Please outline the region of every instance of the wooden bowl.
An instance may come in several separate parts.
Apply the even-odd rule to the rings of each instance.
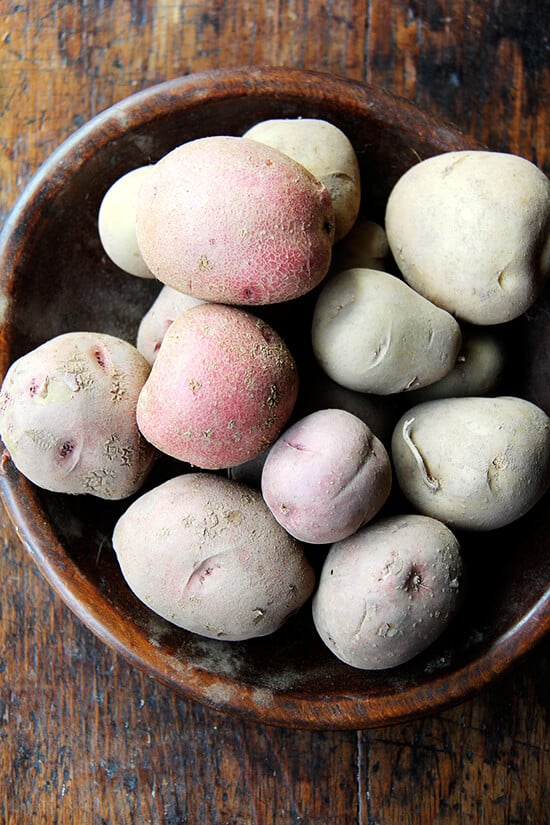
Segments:
[[[462,537],[469,576],[467,599],[456,622],[425,654],[394,670],[370,672],[353,669],[338,661],[319,640],[313,627],[309,606],[273,636],[244,643],[213,641],[180,630],[151,613],[133,596],[120,574],[110,541],[112,527],[129,502],[106,503],[94,498],[56,495],[35,488],[5,459],[0,492],[19,535],[45,577],[70,608],[94,633],[136,666],[192,700],[259,722],[299,728],[326,729],[367,728],[411,719],[459,702],[485,686],[533,647],[550,628],[550,548],[547,500],[506,530]],[[271,117],[319,117],[332,121],[352,139],[360,161],[369,217],[382,222],[385,200],[395,180],[417,160],[448,150],[480,147],[472,139],[426,115],[406,101],[366,84],[307,71],[279,68],[210,71],[163,83],[116,104],[83,126],[56,151],[32,179],[7,220],[0,237],[0,263],[2,296],[1,365],[2,375],[14,359],[57,333],[80,329],[107,332],[134,341],[138,322],[158,292],[158,284],[123,274],[103,255],[97,232],[97,209],[108,186],[129,169],[152,162],[183,141],[211,134],[239,134],[256,122]],[[507,390],[550,409],[547,308],[540,304],[508,328],[519,369],[511,369]]]

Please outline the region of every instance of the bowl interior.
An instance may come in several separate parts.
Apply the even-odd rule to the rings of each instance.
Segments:
[[[34,488],[7,462],[0,484],[1,495],[32,557],[60,596],[95,633],[140,668],[193,699],[257,721],[303,728],[360,728],[405,720],[464,699],[529,650],[550,627],[550,546],[546,500],[513,526],[491,533],[461,536],[469,579],[468,594],[457,621],[427,652],[407,664],[390,671],[366,672],[346,667],[326,649],[314,631],[308,606],[275,635],[240,644],[198,638],[165,622],[138,602],[123,581],[110,543],[113,524],[129,503],[51,494]],[[353,142],[362,168],[365,214],[382,223],[386,198],[397,177],[418,160],[442,151],[480,147],[471,139],[417,110],[414,106],[369,85],[300,70],[257,68],[192,75],[146,90],[106,110],[64,143],[36,174],[14,208],[0,236],[0,259],[3,306],[0,353],[2,374],[16,357],[59,333],[76,329],[106,332],[134,341],[139,321],[158,293],[158,284],[123,274],[103,254],[97,232],[97,214],[101,198],[111,183],[131,168],[153,162],[179,143],[210,134],[241,134],[257,121],[272,117],[321,117],[340,127]],[[502,329],[510,343],[510,369],[501,393],[522,395],[550,411],[547,296],[524,317]],[[307,331],[312,296],[287,307],[273,309],[270,319],[287,340],[298,327]],[[147,486],[183,470],[182,465],[167,459],[159,464]],[[390,507],[406,506],[395,498]],[[297,337],[290,346],[305,345]]]

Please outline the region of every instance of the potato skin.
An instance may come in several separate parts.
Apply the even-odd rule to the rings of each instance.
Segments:
[[[512,154],[484,151],[460,151],[445,153],[425,160],[412,167],[397,181],[388,199],[385,220],[388,242],[405,280],[416,290],[460,319],[477,324],[498,324],[514,319],[527,310],[541,293],[550,269],[550,182],[541,170],[527,160]]]
[[[167,330],[176,317],[186,310],[203,303],[200,299],[187,295],[167,286],[163,286],[155,300],[140,322],[136,340],[136,348],[142,353],[149,363],[153,364],[165,334]]]
[[[139,396],[137,407],[138,425],[145,438],[166,454],[204,469],[220,469],[250,460],[271,446],[281,432],[293,409],[298,389],[298,377],[295,362],[285,343],[269,325],[241,309],[210,303],[191,308],[176,318],[166,333],[149,376]]]
[[[98,214],[98,232],[104,250],[110,259],[125,272],[137,277],[148,278],[154,277],[144,261],[138,246],[136,234],[136,214],[139,189],[150,173],[152,166],[143,166],[131,170],[114,182],[103,197]]]
[[[139,490],[157,455],[156,450],[142,438],[136,423],[136,407],[138,395],[149,374],[149,363],[129,342],[101,333],[69,332],[49,340],[15,361],[6,374],[0,395],[0,433],[12,460],[21,473],[38,486],[56,492],[75,494],[89,494],[106,499],[124,498]]]
[[[460,326],[451,315],[432,304],[395,276],[378,270],[357,268],[343,271],[328,278],[322,286],[315,306],[312,323],[312,344],[314,353],[322,369],[335,381],[343,386],[356,391],[386,395],[415,389],[439,380],[454,367],[461,343]]]
[[[414,406],[401,417],[394,430],[391,449],[396,478],[403,493],[420,512],[442,520],[453,528],[476,530],[489,530],[505,526],[528,512],[543,496],[550,485],[550,419],[542,409],[524,399],[503,396],[495,398],[453,398],[428,401]]]
[[[299,544],[276,523],[258,492],[219,476],[205,473],[192,473],[173,478],[144,494],[133,503],[119,519],[113,532],[113,545],[124,577],[136,596],[155,612],[174,624],[206,637],[234,641],[267,635],[275,631],[304,604],[313,591],[315,576]]]
[[[159,160],[139,193],[136,229],[139,247],[146,263],[160,281],[200,299],[238,305],[255,305],[283,302],[307,293],[325,277],[330,263],[334,230],[334,215],[330,195],[324,186],[302,166],[277,150],[254,141],[232,136],[215,136],[195,140],[178,147]]]
[[[346,236],[354,225],[358,215],[361,201],[361,183],[359,163],[353,146],[345,133],[333,124],[325,120],[313,118],[271,119],[257,123],[244,134],[245,138],[252,139],[276,148],[301,164],[325,185],[331,196],[335,217],[335,243]]]
[[[327,646],[341,660],[356,668],[377,670],[395,667],[408,661],[422,652],[438,638],[456,614],[460,604],[463,565],[459,543],[453,533],[441,522],[421,515],[398,515],[373,522],[350,537],[332,546],[323,566],[318,587],[313,600],[313,617],[316,629]]]
[[[373,518],[387,500],[391,489],[392,475],[389,457],[383,445],[363,421],[356,416],[341,409],[318,410],[296,422],[286,430],[269,451],[262,470],[261,485],[263,497],[277,521],[295,538],[313,544],[330,543],[345,538]]]

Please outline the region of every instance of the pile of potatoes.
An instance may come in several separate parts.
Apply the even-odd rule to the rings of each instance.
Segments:
[[[369,205],[355,151],[345,133],[327,121],[305,118],[262,121],[240,136],[212,136],[180,145],[150,166],[130,170],[106,191],[98,216],[99,236],[106,255],[128,275],[159,280],[158,297],[141,320],[135,343],[92,332],[65,332],[13,363],[0,392],[0,434],[15,466],[35,484],[57,492],[132,500],[114,526],[113,546],[127,584],[149,608],[178,626],[207,637],[232,641],[272,634],[310,600],[315,629],[335,656],[357,669],[395,668],[423,651],[448,627],[462,604],[465,565],[458,536],[461,531],[497,529],[521,517],[541,499],[550,485],[550,418],[530,401],[496,394],[507,360],[497,329],[526,311],[539,298],[550,269],[550,182],[533,164],[515,155],[482,151],[449,152],[417,163],[397,181],[388,199],[384,227],[368,219]],[[181,473],[144,490],[152,468],[163,455],[181,462]],[[295,304],[309,295],[311,312],[296,323]],[[295,352],[289,342],[305,329],[305,345]],[[392,489],[409,504],[396,513]]]

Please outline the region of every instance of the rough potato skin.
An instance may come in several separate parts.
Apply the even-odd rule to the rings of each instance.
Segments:
[[[296,422],[278,439],[269,452],[263,468],[261,486],[264,499],[278,522],[292,535],[302,541],[314,544],[330,543],[345,538],[373,518],[387,500],[391,489],[392,473],[389,457],[383,445],[373,434],[369,427],[355,415],[339,409],[327,409],[317,411]]]
[[[416,290],[460,319],[476,324],[500,324],[518,317],[530,307],[541,293],[550,271],[550,182],[543,172],[528,160],[513,154],[484,151],[459,151],[446,153],[426,159],[412,167],[397,181],[388,199],[385,220],[388,242],[405,280]]]
[[[105,499],[120,499],[133,494],[141,487],[158,453],[143,439],[136,425],[136,407],[138,395],[151,369],[144,357],[129,343],[113,336],[88,332],[69,332],[51,339],[14,362],[5,377],[0,395],[0,434],[12,460],[21,473],[38,486],[56,492],[93,495]]]
[[[136,347],[142,353],[149,363],[153,364],[165,334],[167,330],[176,317],[186,310],[203,303],[200,299],[187,295],[167,286],[163,286],[155,300],[140,322],[136,340]]]
[[[345,133],[333,124],[323,119],[309,118],[291,118],[287,119],[271,119],[257,123],[245,133],[244,137],[262,142],[279,150],[301,164],[325,185],[331,196],[334,209],[336,227],[334,241],[337,242],[349,233],[357,218],[361,201],[361,181],[359,163],[353,146]]]
[[[403,493],[418,511],[443,521],[453,528],[468,530],[489,530],[503,527],[524,515],[541,499],[550,486],[550,419],[543,410],[525,399],[502,396],[495,398],[475,397],[440,399],[423,402],[409,409],[397,423],[393,434],[391,447],[395,476]]]
[[[123,574],[132,591],[152,610],[174,624],[206,637],[234,641],[263,636],[274,632],[303,605],[314,589],[315,577],[301,546],[284,531],[272,517],[259,492],[219,476],[205,473],[191,473],[173,478],[143,495],[132,504],[117,522],[113,535],[113,545]]]
[[[441,522],[421,515],[398,515],[372,522],[350,537],[332,546],[323,565],[319,585],[313,600],[313,616],[316,629],[328,648],[341,660],[356,668],[377,670],[395,667],[408,661],[422,652],[440,636],[455,615],[460,605],[463,566],[459,544],[453,533]]]
[[[136,230],[139,247],[148,266],[160,281],[200,299],[238,305],[260,305],[286,301],[306,293],[323,279],[329,268],[334,234],[334,215],[330,195],[324,186],[302,166],[275,149],[241,137],[216,136],[194,140],[176,148],[158,161],[139,195]]]
[[[220,469],[247,461],[264,451],[276,440],[292,411],[297,396],[298,377],[294,360],[285,343],[269,325],[243,310],[218,304],[204,304],[188,310],[178,317],[167,331],[148,378],[139,396],[137,408],[138,425],[145,438],[166,454],[204,469]]]

